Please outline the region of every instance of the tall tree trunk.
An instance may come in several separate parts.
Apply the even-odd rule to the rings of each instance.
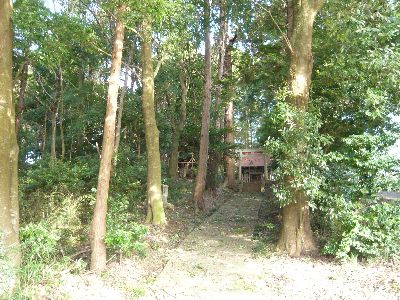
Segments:
[[[226,14],[226,0],[219,0],[219,22],[218,45],[218,70],[217,74],[218,84],[216,85],[216,89],[213,115],[215,123],[215,128],[220,129],[221,125],[220,104],[221,100],[222,84],[221,82],[224,76],[225,59],[227,44],[227,40],[228,20]],[[208,190],[215,191],[217,187],[217,179],[218,171],[221,159],[221,154],[215,150],[211,150],[209,154],[208,167],[206,179],[206,187]]]
[[[52,128],[51,141],[51,162],[54,163],[56,159],[56,130],[57,126],[56,122],[58,109],[57,103],[56,105],[57,99],[56,101],[57,94],[55,94],[52,106],[51,113],[51,119],[52,123],[51,128]]]
[[[306,111],[308,107],[309,93],[313,65],[312,46],[312,35],[314,19],[317,13],[323,4],[324,0],[292,0],[288,5],[288,25],[292,25],[292,28],[288,28],[289,39],[291,47],[290,58],[289,82],[290,95],[287,100],[298,109]],[[299,256],[306,253],[315,251],[316,247],[310,224],[310,217],[308,201],[306,194],[301,190],[291,188],[290,183],[293,179],[288,177],[286,183],[292,191],[293,201],[284,207],[282,213],[282,220],[283,224],[278,244],[278,248],[292,256]],[[298,152],[303,152],[306,145],[306,141],[300,141],[298,148]]]
[[[159,144],[159,131],[156,124],[154,100],[154,79],[152,53],[152,39],[151,22],[148,16],[144,16],[142,27],[141,53],[142,71],[142,104],[144,120],[147,157],[147,213],[146,222],[158,225],[166,224],[166,221],[162,199],[161,184],[161,166]]]
[[[59,107],[59,98],[61,83],[61,79],[59,69],[55,72],[55,90],[52,102],[51,109],[52,128],[51,141],[51,162],[54,163],[57,158],[56,149],[56,140],[57,122],[57,118]]]
[[[225,141],[228,145],[233,146],[234,144],[234,126],[233,128],[234,120],[234,114],[233,116],[234,108],[233,101],[229,101],[225,111],[225,118],[224,122],[225,124],[225,128],[227,131],[225,137]],[[235,188],[236,186],[235,175],[235,161],[231,156],[227,155],[226,154],[224,158],[226,169],[226,178],[227,186],[230,188]]]
[[[11,21],[12,7],[12,1],[0,1],[0,34],[2,41],[0,44],[0,243],[5,250],[3,254],[7,259],[14,271],[19,267],[21,260],[18,231],[19,227],[18,186],[18,148],[15,128],[15,110],[12,95],[12,89],[13,85],[12,76],[12,25]],[[6,282],[0,282],[0,298],[6,293],[12,290],[17,284],[17,277],[16,272],[13,272]]]
[[[179,122],[177,127],[173,129],[172,139],[171,152],[170,156],[168,173],[171,178],[176,178],[178,171],[179,147],[180,141],[180,137],[185,124],[186,118],[186,113],[187,97],[189,88],[187,75],[184,68],[184,64],[185,63],[181,62],[179,78],[180,82],[181,92],[181,100],[180,107]]]
[[[47,133],[47,122],[48,112],[47,107],[45,107],[44,124],[43,132],[43,136],[42,151],[42,155],[44,155],[46,150]]]
[[[221,128],[221,122],[219,113],[219,109],[222,89],[222,85],[221,81],[224,75],[225,59],[227,45],[227,41],[228,33],[227,35],[228,27],[228,20],[226,12],[226,0],[219,0],[219,26],[218,43],[219,41],[218,50],[218,73],[217,71],[218,84],[216,85],[215,102],[215,110],[216,114],[215,119],[215,124],[216,128]]]
[[[209,132],[210,112],[211,90],[211,61],[210,18],[210,4],[209,0],[205,0],[204,3],[205,50],[204,85],[204,95],[202,115],[202,124],[200,142],[200,146],[198,168],[198,172],[196,177],[194,190],[193,193],[193,200],[199,210],[205,210],[205,204],[203,196],[205,188],[205,182],[207,170],[207,166],[209,143]]]
[[[111,165],[112,161],[115,135],[115,128],[118,97],[119,79],[121,68],[122,55],[124,35],[124,24],[120,19],[116,19],[115,34],[113,46],[111,68],[108,90],[107,104],[104,127],[101,157],[96,197],[96,201],[93,218],[90,230],[91,260],[90,269],[96,272],[100,272],[104,270],[106,266],[106,248],[104,240],[106,232],[106,222],[107,204],[110,180]],[[125,6],[119,6],[117,18],[125,10]]]
[[[129,67],[131,67],[133,54],[135,47],[135,41],[132,42],[132,47],[129,52],[128,57],[127,66],[125,69],[124,85],[121,92],[119,99],[119,103],[117,119],[116,131],[115,135],[114,156],[114,168],[117,164],[118,158],[118,152],[120,143],[121,135],[121,128],[123,112],[125,95],[127,91],[128,87],[129,71]]]
[[[23,115],[25,106],[25,96],[28,79],[29,62],[25,60],[21,73],[20,82],[20,86],[18,98],[18,102],[16,118],[16,134],[18,138],[18,136]]]
[[[234,106],[232,99],[232,95],[233,89],[230,83],[226,88],[226,96],[228,104],[225,109],[224,122],[225,129],[227,130],[225,136],[225,143],[230,146],[234,145]],[[224,160],[225,161],[226,177],[227,186],[230,188],[234,188],[236,186],[235,175],[235,163],[233,158],[229,155],[225,155]],[[226,51],[224,65],[224,77],[229,78],[232,74],[232,54],[233,46],[237,37],[236,33],[229,41]]]
[[[61,159],[64,160],[65,156],[65,148],[64,129],[63,125],[64,111],[64,95],[63,76],[61,66],[59,69],[59,77],[60,83],[59,81],[60,87],[60,105],[59,124],[60,128],[61,148]]]

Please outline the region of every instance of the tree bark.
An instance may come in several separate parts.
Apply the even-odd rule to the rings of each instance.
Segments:
[[[25,107],[25,96],[28,79],[29,62],[25,60],[21,73],[20,82],[20,86],[18,98],[18,102],[16,118],[16,134],[18,138],[18,136],[23,115]]]
[[[145,16],[142,23],[141,57],[142,67],[142,105],[144,120],[147,155],[147,213],[146,222],[158,225],[162,225],[166,223],[166,219],[163,205],[161,187],[161,166],[159,144],[159,131],[156,124],[154,98],[154,79],[152,53],[152,39],[151,22],[148,16]]]
[[[61,159],[64,160],[65,156],[65,148],[64,129],[63,125],[64,111],[64,95],[63,76],[61,66],[59,69],[59,74],[60,94],[60,105],[59,124],[60,128],[61,148]]]
[[[224,124],[226,130],[225,139],[225,143],[230,146],[234,146],[234,105],[232,99],[232,94],[233,90],[231,84],[227,88],[227,99],[228,104],[225,109]],[[233,158],[229,155],[225,155],[224,160],[225,161],[226,177],[227,186],[230,188],[236,188],[235,173],[235,162]],[[224,65],[224,77],[229,78],[232,74],[232,54],[233,46],[237,37],[237,33],[230,40],[226,50]]]
[[[48,114],[47,107],[45,107],[44,124],[43,133],[43,137],[42,150],[41,148],[42,152],[42,155],[44,155],[46,150],[47,132],[47,120]]]
[[[313,65],[312,46],[312,33],[314,20],[318,11],[322,6],[324,0],[291,0],[288,6],[288,25],[292,24],[292,28],[288,28],[289,40],[291,45],[289,79],[289,85],[290,95],[287,100],[298,109],[306,111],[308,107],[309,93]],[[297,256],[316,251],[316,246],[311,229],[309,208],[307,196],[303,190],[297,190],[291,187],[290,182],[295,179],[288,177],[285,183],[292,192],[293,201],[284,207],[282,213],[282,220],[283,224],[278,244],[278,248],[292,256]],[[303,152],[306,146],[306,141],[299,141],[298,152]]]
[[[132,43],[132,47],[130,50],[128,55],[127,68],[125,68],[124,86],[123,86],[119,99],[119,103],[117,119],[117,123],[115,131],[115,135],[114,156],[114,167],[116,167],[118,159],[118,151],[120,143],[122,118],[123,114],[124,103],[124,99],[126,92],[128,88],[129,70],[128,68],[131,66],[133,54],[135,47],[135,42]]]
[[[51,162],[54,163],[56,159],[56,135],[57,123],[58,103],[57,99],[58,91],[55,91],[52,104],[51,111],[52,130],[51,137]],[[59,79],[57,75],[56,74],[56,78],[57,86],[59,83]],[[58,89],[58,87],[55,88]]]
[[[96,197],[96,201],[93,218],[90,230],[91,260],[90,269],[95,272],[100,272],[104,270],[106,266],[106,248],[104,239],[106,232],[106,222],[107,204],[110,180],[111,165],[112,161],[114,146],[116,117],[118,96],[119,78],[121,70],[122,53],[124,36],[124,24],[120,19],[116,19],[115,34],[113,46],[111,68],[108,90],[107,101],[107,105],[105,118],[101,157]],[[118,8],[118,14],[122,13],[125,9],[124,5]]]
[[[220,107],[221,103],[222,84],[221,82],[224,76],[225,59],[227,46],[227,40],[228,20],[226,14],[226,0],[219,0],[219,22],[218,45],[218,65],[217,78],[218,82],[216,86],[215,100],[214,105],[213,113],[213,117],[215,124],[214,126],[220,130],[222,121],[221,120]],[[215,150],[211,150],[209,154],[208,169],[206,179],[206,187],[208,190],[215,191],[217,187],[217,177],[219,169],[221,158],[221,154]]]
[[[219,0],[219,31],[218,40],[219,44],[218,47],[218,74],[217,72],[218,83],[216,87],[215,100],[215,107],[216,117],[215,121],[216,125],[216,129],[221,127],[221,122],[220,117],[218,113],[219,111],[220,101],[222,89],[222,85],[221,81],[224,77],[225,57],[227,45],[227,41],[228,21],[226,14],[226,0]]]
[[[185,124],[186,118],[186,113],[187,97],[189,88],[187,75],[184,68],[184,64],[185,63],[181,62],[179,78],[180,82],[181,92],[181,100],[180,107],[179,122],[177,127],[173,129],[172,139],[171,152],[170,156],[168,173],[171,178],[176,178],[178,173],[179,146],[181,134]]]
[[[234,114],[233,116],[234,108],[233,101],[229,101],[225,111],[225,118],[224,122],[225,124],[225,128],[227,131],[225,137],[225,142],[229,145],[234,145]],[[235,172],[235,161],[231,156],[227,155],[226,154],[224,158],[226,169],[226,176],[227,186],[232,189],[236,187]]]
[[[209,0],[205,0],[204,3],[205,48],[204,84],[204,94],[202,116],[202,124],[200,142],[199,158],[198,167],[198,172],[196,177],[194,190],[193,193],[193,200],[197,208],[201,210],[205,210],[205,204],[203,195],[205,188],[205,182],[207,170],[207,166],[209,143],[209,132],[210,112],[211,90],[211,51],[210,28],[210,4]]]
[[[12,9],[12,1],[0,1],[0,35],[2,38],[0,45],[0,243],[5,250],[3,254],[14,271],[7,280],[7,282],[0,282],[0,297],[15,288],[17,284],[17,279],[16,268],[20,267],[21,260],[21,256],[19,244],[19,219],[18,196],[18,148],[16,136],[15,111],[12,95],[13,82],[12,77],[12,25],[11,21]]]

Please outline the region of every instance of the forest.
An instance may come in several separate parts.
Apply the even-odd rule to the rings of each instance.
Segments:
[[[0,0],[0,299],[237,299],[360,299],[399,299],[400,289],[400,154],[397,142],[400,138],[400,3],[396,0],[102,0]],[[264,160],[255,194],[244,189],[253,176],[242,169],[242,149],[259,150]],[[287,274],[274,276],[285,266]],[[254,263],[254,269],[249,268],[245,261]],[[320,287],[332,284],[331,290]]]

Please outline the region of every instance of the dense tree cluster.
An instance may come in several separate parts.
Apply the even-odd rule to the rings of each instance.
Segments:
[[[322,252],[345,258],[352,255],[393,257],[399,254],[400,213],[397,204],[376,202],[380,191],[400,189],[399,161],[387,153],[397,139],[400,129],[396,121],[400,99],[400,7],[397,1],[379,0],[360,1],[318,0],[259,1],[203,0],[151,0],[147,1],[67,0],[51,1],[33,0],[1,1],[0,8],[0,129],[0,259],[10,260],[13,267],[23,265],[36,258],[28,253],[34,236],[42,234],[49,254],[55,246],[55,241],[61,241],[67,254],[90,240],[92,271],[103,271],[107,262],[106,249],[125,242],[124,250],[131,249],[146,229],[137,223],[141,221],[156,225],[165,225],[167,221],[162,195],[162,184],[175,181],[182,170],[180,162],[193,158],[197,165],[186,174],[194,180],[192,203],[196,211],[206,209],[204,194],[206,190],[213,192],[220,184],[235,189],[235,148],[262,148],[273,157],[273,190],[282,207],[282,225],[278,248],[294,256],[317,251],[316,239],[322,243]],[[71,216],[71,223],[63,227],[55,221],[62,216]],[[20,179],[19,216],[18,209],[18,175]],[[21,246],[17,234],[21,222]]]

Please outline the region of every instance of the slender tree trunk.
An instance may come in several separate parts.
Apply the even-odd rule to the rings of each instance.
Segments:
[[[60,128],[61,148],[61,159],[64,160],[65,156],[65,148],[64,129],[63,125],[64,111],[64,95],[63,76],[61,66],[59,69],[60,90],[60,111],[59,118]]]
[[[18,138],[18,136],[23,115],[25,106],[25,96],[28,79],[29,62],[25,61],[21,72],[20,82],[20,86],[18,98],[18,102],[16,118],[16,134]]]
[[[288,5],[288,25],[293,26],[288,30],[291,47],[290,58],[289,83],[289,88],[291,93],[287,100],[298,109],[306,111],[308,107],[309,91],[313,66],[312,45],[312,33],[314,20],[317,13],[323,4],[323,0],[292,0]],[[310,217],[308,201],[307,197],[303,190],[295,189],[289,185],[293,178],[288,177],[286,183],[292,191],[293,201],[284,207],[282,213],[282,220],[283,224],[279,241],[278,242],[278,248],[292,256],[299,256],[303,254],[315,251],[316,247],[310,224]],[[299,141],[298,152],[303,152],[306,146],[306,141]]]
[[[78,71],[78,86],[80,89],[83,85],[84,81],[84,71],[85,67],[84,66],[80,66],[79,70]]]
[[[221,81],[224,77],[225,57],[227,45],[227,40],[228,20],[226,14],[226,0],[219,0],[219,32],[218,39],[219,43],[218,48],[218,74],[217,72],[218,83],[216,86],[215,101],[215,105],[216,117],[215,122],[216,128],[221,128],[221,122],[219,112],[220,101],[222,89],[222,85]]]
[[[106,232],[106,222],[107,204],[110,180],[111,165],[112,161],[114,145],[116,116],[117,109],[119,78],[121,70],[122,53],[124,36],[124,25],[122,21],[118,19],[115,28],[115,34],[113,46],[111,69],[108,89],[107,104],[104,127],[102,149],[96,197],[96,201],[93,218],[90,230],[91,260],[90,269],[95,272],[100,272],[104,270],[106,266],[106,248],[104,240]],[[118,14],[123,13],[125,7],[121,5],[118,9]]]
[[[194,190],[193,193],[193,200],[199,210],[205,210],[205,204],[203,196],[205,188],[205,182],[207,170],[207,166],[209,143],[209,132],[210,112],[211,90],[211,56],[210,23],[210,4],[209,0],[205,0],[204,3],[205,44],[205,56],[204,79],[205,80],[204,87],[204,95],[202,117],[202,124],[200,142],[200,146],[198,168],[198,172],[196,177]]]
[[[161,185],[161,166],[159,146],[159,131],[156,124],[154,100],[154,80],[152,54],[152,39],[151,22],[148,16],[143,19],[142,28],[141,53],[142,69],[142,87],[143,91],[142,98],[142,104],[144,120],[147,157],[147,165],[148,169],[147,174],[147,213],[146,222],[159,225],[165,224],[166,222],[162,198]]]
[[[47,133],[47,120],[48,114],[47,107],[45,107],[44,125],[43,132],[43,136],[42,151],[42,155],[44,155],[46,150]]]
[[[11,21],[12,9],[12,1],[0,1],[0,35],[2,38],[0,45],[0,243],[5,250],[3,253],[13,269],[12,273],[7,280],[0,282],[0,298],[13,289],[17,284],[17,276],[15,270],[19,267],[21,260],[21,255],[19,245],[19,238],[18,234],[19,226],[18,189],[18,148],[16,136],[15,111],[12,96],[12,89],[13,85],[12,74],[12,25]]]
[[[172,141],[170,158],[169,163],[169,169],[168,171],[171,178],[177,178],[178,169],[179,147],[180,141],[180,137],[185,124],[186,118],[186,108],[188,91],[189,87],[188,82],[186,71],[184,69],[183,61],[181,64],[179,77],[180,81],[181,93],[182,93],[181,97],[180,110],[179,121],[178,126],[174,129],[172,137]]]
[[[228,104],[225,109],[224,124],[225,128],[227,131],[225,135],[225,143],[233,147],[234,143],[234,105],[232,99],[233,88],[230,83],[226,88],[227,91],[226,96]],[[234,188],[236,186],[235,175],[235,163],[233,158],[229,155],[225,155],[224,160],[225,161],[226,177],[227,186],[230,188]],[[224,77],[227,78],[231,77],[232,73],[232,54],[233,46],[237,37],[236,33],[229,41],[226,51],[224,65]]]
[[[56,120],[58,108],[56,102],[56,95],[53,97],[55,97],[52,109],[51,110],[52,131],[51,140],[51,162],[54,163],[56,159],[56,129],[57,127]]]
[[[129,71],[127,67],[125,70],[124,85],[121,92],[119,99],[119,105],[118,110],[116,131],[115,135],[114,156],[114,168],[117,164],[118,158],[118,151],[120,143],[121,135],[121,128],[123,112],[125,95],[127,91],[128,87]],[[129,52],[127,64],[128,67],[131,67],[133,54],[135,47],[135,41],[133,41],[132,46],[132,47]]]
[[[229,145],[234,145],[234,114],[233,116],[234,108],[233,101],[230,101],[227,106],[225,112],[225,127],[227,131],[226,134],[225,138],[225,142]],[[236,186],[235,173],[235,161],[231,156],[227,155],[226,154],[224,158],[226,169],[226,176],[227,186],[230,188],[235,188]]]

